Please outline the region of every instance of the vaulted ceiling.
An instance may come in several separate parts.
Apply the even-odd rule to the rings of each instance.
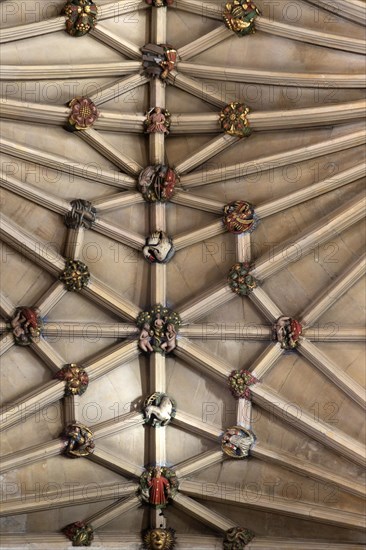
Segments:
[[[62,0],[6,0],[0,5],[4,25],[1,68],[2,188],[1,394],[4,407],[2,418],[2,548],[68,548],[70,543],[60,530],[79,520],[93,525],[95,548],[141,549],[141,530],[161,525],[175,529],[178,549],[221,549],[226,531],[237,526],[255,533],[248,549],[351,549],[364,547],[363,528],[365,409],[364,374],[364,171],[364,1],[257,1],[256,33],[239,38],[222,23],[222,2],[179,0],[161,9],[142,2],[100,0],[98,26],[84,37],[66,34]],[[170,354],[143,354],[138,346],[137,315],[161,302],[182,317],[177,346]],[[158,462],[176,470],[180,490],[161,515],[140,500],[137,483],[145,466]],[[174,167],[179,178],[171,201],[148,204],[135,186],[141,169],[159,162]],[[140,48],[147,43],[167,43],[178,50],[179,61],[164,82],[143,76]],[[17,306],[38,307],[44,324],[42,338],[28,347],[16,345],[9,322]],[[60,435],[70,421],[78,421],[93,430],[96,445],[93,454],[73,460],[61,454]],[[168,426],[155,429],[144,424],[141,408],[145,398],[155,391],[167,393],[177,404],[176,416]],[[253,232],[233,236],[221,221],[223,206],[238,199],[253,204],[259,221]],[[221,451],[222,432],[238,424],[254,432],[256,439],[248,458],[234,460]],[[220,111],[233,100],[247,105],[251,136],[241,138],[223,133],[219,120]],[[155,230],[166,230],[177,249],[169,263],[150,265],[141,253],[146,237]],[[71,99],[88,95],[101,114],[91,129],[66,131]],[[60,368],[73,362],[85,367],[91,381],[82,396],[64,397],[65,383],[54,377]],[[272,325],[282,314],[298,320],[304,328],[296,349],[286,352],[273,338]],[[98,215],[91,229],[69,229],[63,221],[73,199],[91,201]],[[80,292],[69,292],[58,278],[69,257],[86,263],[92,278]],[[236,262],[247,262],[259,285],[246,296],[238,296],[228,287],[228,272]],[[249,370],[259,381],[250,387],[251,399],[235,399],[228,388],[228,377],[235,368]],[[165,107],[171,115],[170,135],[144,133],[145,112],[155,106]]]

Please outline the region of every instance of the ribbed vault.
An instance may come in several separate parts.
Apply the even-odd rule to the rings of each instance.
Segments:
[[[176,529],[177,549],[221,548],[227,531],[241,526],[256,534],[247,548],[354,549],[363,547],[364,448],[364,289],[362,282],[366,264],[363,245],[365,205],[364,186],[364,4],[357,0],[335,6],[328,1],[258,2],[257,33],[239,38],[222,23],[222,3],[176,0],[168,7],[150,7],[146,2],[100,1],[98,25],[84,37],[67,36],[61,0],[41,4],[28,0],[26,9],[21,1],[3,2],[3,61],[1,69],[2,163],[2,213],[1,228],[3,271],[1,302],[2,403],[3,548],[69,548],[62,528],[79,520],[93,526],[95,548],[141,549],[141,530],[163,526]],[[141,353],[136,317],[158,303],[178,312],[182,320],[175,349],[169,355]],[[150,463],[173,467],[179,480],[179,490],[163,513],[141,502],[138,478]],[[179,177],[171,201],[147,203],[138,187],[139,174],[148,165],[169,164]],[[164,82],[142,74],[141,47],[150,42],[176,47],[179,60]],[[28,347],[17,346],[9,324],[17,306],[37,307],[44,322],[42,337]],[[60,435],[67,424],[77,421],[92,429],[96,447],[91,455],[73,461],[62,455]],[[146,397],[155,392],[167,393],[177,402],[177,414],[168,426],[155,429],[145,424],[141,408]],[[252,233],[230,234],[222,221],[224,206],[239,199],[254,205],[258,224]],[[235,425],[254,432],[256,439],[247,459],[233,460],[220,449],[223,432]],[[159,229],[172,237],[176,253],[169,263],[149,265],[141,253],[146,237]],[[101,113],[92,128],[66,132],[71,100],[78,96],[89,96]],[[243,138],[223,132],[220,122],[221,109],[235,100],[249,106],[247,119],[253,134]],[[82,364],[90,380],[85,394],[65,397],[65,382],[54,376],[68,363]],[[285,314],[299,321],[303,330],[296,349],[287,351],[273,337],[273,323]],[[87,264],[91,279],[80,292],[69,292],[59,277],[69,257]],[[258,284],[247,296],[237,296],[228,285],[228,273],[235,263],[245,263]],[[63,219],[73,210],[70,202],[81,197],[96,208],[96,220],[88,227],[67,227]],[[227,381],[234,369],[245,369],[258,380],[250,388],[250,398],[233,399]],[[146,111],[158,105],[171,113],[170,133],[144,133]]]

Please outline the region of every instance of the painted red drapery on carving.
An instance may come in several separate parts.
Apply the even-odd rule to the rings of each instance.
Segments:
[[[167,500],[165,488],[168,490],[170,486],[169,482],[163,475],[158,477],[154,477],[149,481],[150,493],[150,503],[155,505],[166,504]]]

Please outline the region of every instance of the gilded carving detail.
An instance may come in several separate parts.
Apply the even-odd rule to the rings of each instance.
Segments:
[[[22,346],[27,346],[33,343],[39,342],[43,327],[43,322],[39,314],[39,309],[21,306],[16,308],[15,312],[10,321],[11,328],[14,338],[16,344]]]
[[[177,180],[177,176],[174,170],[167,165],[161,164],[153,165],[148,166],[140,173],[137,187],[146,201],[151,203],[156,202],[167,202],[172,197]]]
[[[255,18],[261,14],[253,2],[248,2],[245,0],[234,0],[226,3],[223,18],[225,23],[228,28],[240,36],[244,36],[255,32]]]
[[[222,129],[228,134],[233,136],[242,137],[247,137],[251,134],[251,130],[247,116],[249,112],[249,108],[243,104],[238,102],[232,102],[224,107],[219,116],[220,124]]]
[[[273,326],[273,338],[279,342],[282,349],[289,350],[295,349],[298,345],[301,333],[302,333],[302,327],[300,323],[296,320],[288,316],[280,316],[277,320]]]
[[[59,275],[59,280],[63,282],[65,286],[68,291],[79,291],[83,288],[88,284],[90,278],[90,274],[87,266],[83,262],[76,260],[68,259],[65,264],[65,268],[63,272]]]
[[[249,387],[259,381],[247,370],[244,369],[240,370],[233,370],[228,379],[229,387],[233,396],[236,398],[244,398],[250,400],[251,396]]]
[[[148,529],[144,531],[142,536],[143,540],[143,550],[174,550],[176,542],[175,534],[175,530],[171,528],[155,528],[153,529]]]
[[[65,535],[71,541],[73,546],[90,546],[94,538],[93,527],[89,525],[82,521],[79,521],[68,525],[61,530]]]
[[[62,439],[64,440],[64,449],[63,454],[70,458],[78,458],[87,456],[93,453],[95,445],[94,443],[93,434],[91,430],[85,426],[77,422],[68,425],[62,435]]]
[[[258,224],[258,217],[255,212],[253,206],[249,202],[237,200],[226,205],[225,204],[223,222],[227,230],[231,233],[235,234],[250,233],[254,231]]]
[[[161,509],[167,506],[169,499],[173,499],[178,490],[178,480],[175,473],[172,469],[165,466],[149,466],[143,473],[140,478],[140,495],[142,500],[157,509]]]
[[[99,111],[93,101],[87,97],[76,97],[70,101],[69,106],[71,110],[68,121],[70,126],[66,129],[75,130],[84,130],[93,126],[94,122],[98,119],[99,115]]]
[[[234,426],[227,429],[224,434],[222,439],[221,446],[224,453],[233,458],[244,458],[248,456],[249,452],[255,441],[255,436],[251,431],[246,429],[241,426]]]
[[[98,9],[95,3],[91,0],[69,0],[64,7],[63,12],[67,18],[66,21],[66,32],[72,36],[79,37],[86,34],[96,26],[97,22],[97,15]]]
[[[241,296],[248,295],[252,290],[258,286],[258,280],[254,276],[250,274],[251,269],[253,269],[253,266],[246,262],[241,262],[234,265],[231,269],[228,276],[228,284],[232,291]]]
[[[86,390],[88,386],[89,382],[89,378],[87,372],[81,367],[74,363],[72,363],[63,367],[56,373],[55,378],[66,382],[65,391],[65,395],[82,395]]]
[[[167,44],[154,44],[150,43],[141,48],[144,71],[147,77],[155,78],[159,78],[163,81],[165,81],[171,71],[175,68],[177,60],[177,51],[171,46]]]
[[[180,316],[175,312],[168,309],[160,304],[156,304],[151,310],[141,312],[137,319],[137,325],[140,329],[139,342],[138,344],[141,350],[148,353],[157,352],[163,354],[167,354],[174,350],[177,344],[177,335],[178,329],[181,324]]]

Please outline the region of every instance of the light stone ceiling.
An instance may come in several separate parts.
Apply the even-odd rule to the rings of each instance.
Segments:
[[[166,24],[166,42],[178,49],[223,26],[217,14],[222,3],[176,0],[170,8],[150,8],[137,1],[138,11],[130,11],[135,3],[99,1],[100,7],[116,4],[127,12],[101,20],[96,27],[114,35],[123,54],[91,34],[76,38],[31,24],[58,16],[65,2],[61,0],[6,0],[0,5],[4,27],[16,30],[7,34],[2,49],[2,228],[1,393],[4,410],[1,449],[3,460],[2,548],[67,549],[71,545],[60,529],[73,522],[95,518],[94,548],[140,549],[140,530],[164,523],[176,531],[178,549],[221,549],[225,529],[237,524],[256,533],[247,549],[363,549],[365,541],[362,529],[364,474],[364,345],[363,218],[364,123],[362,116],[364,56],[355,51],[364,37],[362,0],[340,3],[337,14],[315,6],[328,2],[258,0],[259,16],[256,34],[240,38],[230,33],[181,60],[167,86],[146,82],[123,94],[123,80],[142,71],[118,72],[130,60],[125,41],[141,47],[157,32],[153,9]],[[68,230],[63,220],[64,206],[77,197],[99,204],[97,228],[85,231],[77,251],[97,283],[81,293],[65,292],[57,281],[60,257],[66,256]],[[174,198],[163,207],[147,204],[122,183],[120,165],[129,158],[142,167],[149,165],[154,151],[173,168],[187,163]],[[133,314],[163,301],[183,318],[177,349],[166,357],[138,354]],[[165,463],[181,471],[179,495],[160,516],[135,498],[137,475],[146,464]],[[40,345],[16,346],[5,325],[16,306],[43,306],[45,329]],[[217,206],[240,199],[254,204],[262,214],[254,232],[241,238],[220,230]],[[70,416],[99,432],[92,457],[71,460],[59,454],[59,436]],[[65,132],[69,101],[76,96],[94,94],[101,116],[95,127],[94,147],[78,132]],[[56,370],[69,362],[84,365],[94,374],[86,393],[70,403],[50,391]],[[150,266],[142,257],[140,244],[159,221],[181,246],[167,266]],[[252,135],[226,146],[218,122],[219,110],[232,100],[248,104]],[[165,392],[177,401],[177,418],[165,428],[143,427],[140,413],[143,400],[155,389]],[[249,458],[235,461],[220,453],[220,433],[241,421],[251,427],[257,438]],[[283,353],[271,337],[271,325],[281,312],[303,322],[304,334],[297,351]],[[163,140],[143,134],[143,116],[154,96],[164,100],[172,116],[171,134]],[[229,294],[226,287],[227,274],[236,261],[252,260],[260,287],[244,298]],[[225,377],[234,369],[254,370],[261,382],[252,386],[252,402],[247,408],[230,394]],[[98,95],[121,79],[117,95],[98,105]],[[107,76],[98,76],[102,67],[111,67]],[[120,193],[113,206],[107,199]],[[192,94],[192,77],[198,84]],[[66,161],[52,164],[56,156]]]

